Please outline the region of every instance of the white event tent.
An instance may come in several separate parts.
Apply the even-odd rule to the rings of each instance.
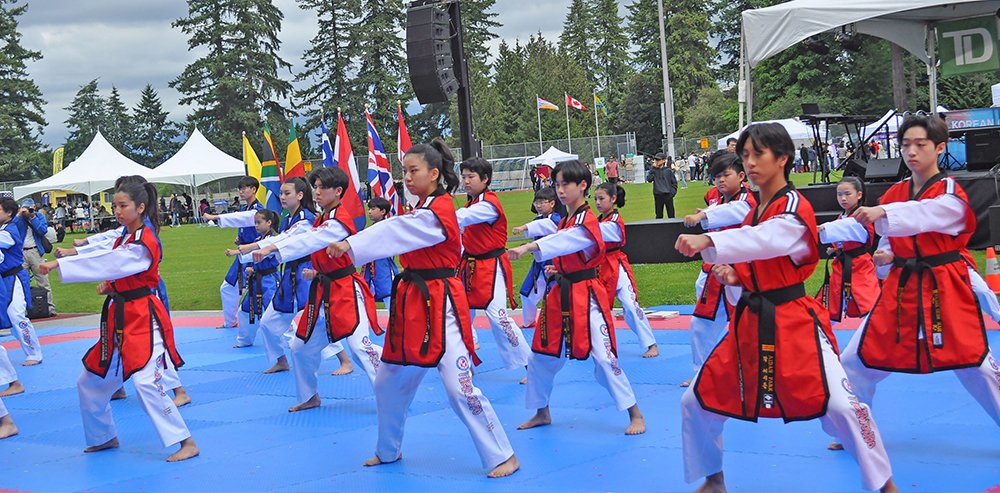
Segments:
[[[740,102],[746,105],[748,120],[753,122],[752,71],[759,63],[812,36],[839,28],[892,41],[931,67],[937,67],[936,24],[940,22],[995,14],[1000,8],[1000,0],[883,0],[875,3],[870,0],[794,0],[769,7],[744,11],[742,15],[742,29]],[[937,70],[930,70],[930,107],[937,107]]]
[[[90,144],[77,159],[70,163],[60,172],[52,176],[32,184],[14,187],[14,197],[18,200],[34,193],[52,190],[71,190],[90,196],[113,187],[116,180],[122,175],[139,175],[150,179],[153,170],[136,163],[119,152],[98,132]],[[184,181],[177,179],[159,180],[164,183],[183,184]]]
[[[229,177],[246,175],[246,170],[242,161],[227,154],[216,147],[196,128],[181,149],[166,161],[154,169],[147,178],[150,181],[162,183],[181,183],[193,188],[215,180]]]
[[[793,141],[797,144],[801,141],[812,141],[814,136],[811,127],[795,119],[782,119],[778,120],[774,120],[755,122],[755,124],[766,123],[780,123],[788,132]],[[726,141],[731,138],[739,138],[740,133],[749,125],[745,125],[744,127],[726,136],[719,139],[717,143],[718,149],[722,149],[726,148]]]
[[[574,160],[579,158],[579,155],[567,153],[558,149],[551,145],[544,153],[529,160],[529,164],[534,165],[543,164],[552,166],[556,163],[564,161]]]

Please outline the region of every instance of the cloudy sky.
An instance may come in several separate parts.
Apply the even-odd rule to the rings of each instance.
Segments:
[[[63,144],[68,133],[64,123],[67,117],[65,109],[81,86],[97,77],[103,95],[108,96],[113,85],[119,89],[127,106],[132,107],[138,102],[139,93],[146,83],[153,84],[172,119],[179,120],[189,109],[177,105],[179,95],[166,84],[201,53],[188,51],[187,38],[177,29],[171,28],[170,22],[187,14],[187,3],[182,0],[110,0],[90,1],[68,0],[31,1],[27,13],[19,19],[24,47],[42,52],[44,59],[29,66],[29,72],[41,89],[46,100],[45,115],[49,124],[42,138],[44,143],[53,147]],[[540,31],[551,40],[560,34],[570,0],[527,1],[523,0],[497,0],[495,10],[499,15],[497,20],[504,25],[499,31],[501,38],[512,42]],[[294,0],[274,0],[285,16],[281,34],[283,57],[294,65],[293,70],[301,70],[300,57],[319,27],[311,12],[299,9]]]

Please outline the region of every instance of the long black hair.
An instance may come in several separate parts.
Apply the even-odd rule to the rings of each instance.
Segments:
[[[160,231],[160,220],[158,206],[158,195],[155,185],[147,182],[139,183],[135,181],[131,181],[123,184],[116,189],[116,193],[124,193],[131,199],[137,208],[140,204],[145,206],[143,216],[148,219],[153,228],[154,232],[158,235]]]
[[[405,155],[418,155],[422,157],[427,164],[428,169],[438,169],[440,173],[439,180],[434,195],[440,195],[446,193],[451,193],[455,191],[459,183],[459,179],[454,169],[454,157],[450,149],[441,137],[436,137],[428,143],[424,144],[418,144],[410,148]]]
[[[256,214],[262,217],[265,221],[269,221],[271,224],[269,233],[273,235],[278,233],[278,228],[281,220],[279,215],[277,212],[267,209],[261,209],[256,212]],[[302,179],[297,177],[296,177],[298,179]]]
[[[794,165],[795,149],[792,139],[785,128],[780,123],[756,123],[748,126],[741,134],[737,143],[736,153],[741,156],[749,139],[755,151],[761,152],[765,149],[770,149],[776,160],[786,156],[784,167],[784,177],[787,182],[791,170]]]
[[[626,194],[625,190],[622,186],[615,183],[605,182],[597,186],[596,190],[604,191],[613,201],[615,207],[620,208],[624,207],[626,202]]]
[[[293,177],[285,181],[284,184],[292,184],[296,193],[303,192],[303,197],[300,201],[300,209],[308,210],[312,212],[316,212],[316,207],[312,195],[312,188],[303,177]],[[296,211],[289,211],[290,214]]]

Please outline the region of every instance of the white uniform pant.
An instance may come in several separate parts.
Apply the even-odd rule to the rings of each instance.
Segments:
[[[6,385],[18,379],[16,373],[16,372],[8,357],[6,349],[0,344],[0,385]],[[0,418],[1,418],[9,414],[1,398],[0,401]]]
[[[134,373],[131,378],[138,394],[139,401],[151,420],[162,442],[165,447],[178,443],[191,435],[179,411],[167,393],[168,389],[163,379],[168,357],[159,326],[154,321],[152,355],[146,366]],[[104,444],[117,436],[110,400],[111,396],[122,386],[123,378],[119,354],[116,348],[113,352],[107,376],[103,378],[84,369],[79,377],[77,385],[86,444],[92,446]]]
[[[263,313],[259,316],[255,316],[255,321],[250,324],[250,314],[242,310],[238,310],[238,327],[236,341],[236,346],[241,347],[253,346],[256,339],[258,330],[261,326]]]
[[[604,332],[615,329],[606,326],[597,301],[591,297],[590,304],[590,335],[591,349],[590,356],[595,366],[594,373],[598,383],[608,391],[615,402],[617,409],[623,411],[630,408],[636,404],[636,399],[627,377],[623,370],[619,367],[617,358],[611,351],[609,336]],[[533,352],[528,366],[526,392],[526,408],[531,409],[538,409],[548,407],[555,377],[565,364],[568,359],[563,352],[558,358]]]
[[[692,366],[695,373],[699,371],[711,353],[717,345],[728,326],[727,299],[731,302],[738,301],[738,289],[727,286],[723,288],[725,298],[721,300],[715,314],[715,320],[709,320],[698,317],[692,315],[689,334],[691,340]],[[708,277],[712,274],[701,271],[695,285],[696,299],[700,299]]]
[[[511,369],[527,366],[531,351],[520,328],[510,315],[507,305],[507,299],[508,295],[502,271],[498,264],[493,285],[493,297],[485,312],[497,345],[498,350],[506,368]],[[474,341],[478,343],[477,331],[473,328]],[[471,310],[471,319],[475,320],[476,310]]]
[[[538,304],[546,294],[546,279],[544,273],[540,273],[537,277],[528,296],[521,295],[522,319],[523,326],[533,325],[536,323],[538,308]]]
[[[1000,366],[990,350],[980,366],[955,370],[951,370],[961,383],[996,423],[1000,426]],[[862,333],[860,327],[854,334],[847,346],[841,354],[840,359],[857,395],[865,404],[872,405],[877,384],[893,373],[869,368],[861,362],[858,352]],[[867,317],[861,326],[867,325]]]
[[[220,286],[220,295],[225,327],[233,327],[237,325],[238,317],[240,292],[238,286],[229,285],[224,279]]]
[[[293,331],[295,326],[293,323],[297,314],[295,313],[286,313],[279,311],[274,308],[273,303],[269,303],[262,314],[259,326],[261,336],[264,342],[265,355],[269,363],[274,363],[281,357],[285,356],[285,351],[289,346],[290,336],[286,335],[289,331]]]
[[[13,276],[14,280],[13,285],[12,301],[7,308],[7,314],[11,323],[11,332],[19,342],[26,356],[26,360],[33,360],[42,361],[43,357],[42,352],[41,345],[31,322],[26,313],[26,302],[23,289],[19,276]]]
[[[292,371],[295,377],[298,401],[302,404],[318,394],[318,369],[322,360],[322,353],[330,342],[325,328],[326,324],[325,313],[321,310],[317,318],[315,328],[309,340],[305,342],[295,336],[290,343]],[[370,337],[370,327],[364,306],[365,298],[361,287],[356,283],[354,284],[356,299],[361,310],[359,324],[354,333],[342,340],[346,341],[353,361],[362,367],[373,385],[381,362],[382,347],[372,343]]]
[[[616,288],[615,296],[622,305],[624,319],[631,330],[637,335],[639,342],[643,348],[649,348],[656,343],[650,324],[644,312],[637,299],[637,294],[633,287],[629,276],[624,267],[619,264],[618,282]]]
[[[996,322],[1000,322],[1000,302],[998,302],[997,296],[990,288],[985,281],[975,269],[969,267],[968,270],[973,291],[979,300],[980,308]]]
[[[451,407],[468,429],[482,462],[483,467],[491,469],[508,460],[514,453],[502,425],[489,401],[472,382],[472,359],[462,339],[453,306],[449,301],[446,306],[445,329],[445,352],[437,367]],[[378,436],[375,454],[384,462],[399,460],[408,409],[428,368],[393,364],[383,362],[376,377],[374,385],[378,417]]]
[[[817,330],[822,349],[823,365],[830,395],[826,414],[819,418],[824,431],[839,441],[860,465],[863,489],[874,490],[881,488],[892,475],[891,468],[880,434],[869,407],[850,391],[853,381],[848,379],[829,340],[821,330]],[[682,440],[685,474],[685,480],[689,483],[722,471],[723,461],[723,446],[722,433],[724,424],[729,418],[706,410],[700,405],[694,391],[696,384],[692,384],[682,396]]]

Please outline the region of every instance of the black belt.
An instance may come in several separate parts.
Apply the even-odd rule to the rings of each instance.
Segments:
[[[327,273],[317,272],[310,285],[310,291],[306,309],[306,332],[303,340],[308,341],[312,334],[319,313],[324,306],[329,307],[330,294],[332,282],[352,275],[356,273],[356,269],[353,265],[349,265]],[[328,336],[330,333],[331,323],[329,315],[325,319]],[[318,288],[323,287],[323,298],[318,297]]]
[[[115,324],[113,331],[115,345],[121,352],[121,345],[123,341],[124,321],[124,303],[153,295],[153,290],[149,288],[138,288],[132,290],[116,292],[107,296],[102,309],[100,327],[100,368],[109,368],[112,350],[109,344],[110,335],[108,325],[108,314],[110,306],[114,301],[115,317]]]
[[[896,342],[900,343],[900,324],[902,312],[902,296],[906,284],[913,273],[917,274],[918,327],[924,327],[923,291],[922,280],[925,271],[929,271],[932,284],[931,313],[931,321],[932,343],[937,349],[943,346],[943,328],[938,284],[931,268],[962,261],[961,253],[957,250],[932,255],[912,258],[894,257],[893,262],[893,267],[902,269],[899,278],[897,290],[897,332]]]
[[[250,288],[254,290],[251,300],[251,308],[249,312],[249,324],[255,323],[257,317],[261,316],[264,309],[263,290],[263,277],[277,273],[277,267],[267,269],[259,270],[255,270],[247,280]]]
[[[447,268],[425,269],[411,269],[407,268],[400,272],[393,280],[391,291],[391,297],[389,313],[389,326],[394,327],[395,307],[398,300],[397,293],[400,282],[405,281],[414,284],[424,297],[427,325],[421,347],[420,354],[424,355],[428,353],[431,330],[431,302],[429,290],[426,281],[451,278],[457,275],[455,269]],[[396,351],[394,338],[390,336],[388,340],[392,351]],[[407,306],[404,293],[403,307]],[[448,292],[448,287],[446,283],[445,288],[446,297]]]
[[[291,269],[290,281],[293,299],[293,311],[295,307],[295,297],[297,293],[297,272],[299,267],[312,259],[309,257],[305,257],[279,265],[282,279],[287,269]],[[278,288],[278,297],[283,299],[285,282],[280,282]]]
[[[735,310],[734,327],[738,327],[743,312],[746,308],[758,315],[759,373],[759,390],[758,403],[762,403],[765,409],[771,409],[775,404],[775,363],[776,307],[806,296],[803,282],[778,289],[760,292],[755,292],[744,289]]]
[[[852,281],[853,261],[854,258],[870,254],[866,245],[848,250],[837,250],[831,255],[826,264],[825,276],[821,290],[820,297],[822,304],[829,307],[830,274],[829,263],[830,259],[840,259],[842,267],[841,284],[840,288],[841,292],[841,305],[838,309],[838,314],[842,310],[843,304],[848,299],[853,297]]]
[[[7,270],[0,273],[0,277],[5,278],[10,277],[19,273],[23,269],[23,265],[19,265]]]
[[[618,251],[619,251],[623,248],[621,247],[614,247],[610,248],[607,248],[606,250],[606,254],[608,253],[612,253]]]
[[[463,265],[463,283],[467,292],[471,291],[472,285],[476,268],[476,264],[478,260],[487,260],[501,257],[506,251],[505,246],[482,254],[473,255],[466,251],[464,254],[465,261]]]
[[[572,343],[571,302],[571,293],[573,284],[597,278],[597,270],[592,268],[570,273],[557,273],[552,277],[560,291],[561,325],[561,330],[564,341],[565,350],[568,356],[571,352]],[[542,329],[541,336],[541,343],[543,347],[548,345],[548,334],[547,327],[543,324],[538,325]],[[543,302],[542,310],[543,314],[547,311]]]

